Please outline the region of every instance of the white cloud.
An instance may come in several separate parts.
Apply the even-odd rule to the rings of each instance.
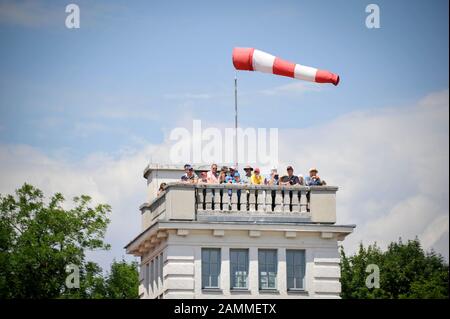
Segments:
[[[447,90],[443,92],[432,94],[412,106],[382,109],[352,113],[318,127],[280,131],[280,159],[286,163],[291,162],[304,171],[311,166],[318,166],[323,177],[329,183],[340,187],[337,197],[338,203],[338,223],[357,224],[356,231],[344,241],[344,246],[351,251],[361,241],[367,244],[376,241],[383,247],[388,243],[399,238],[412,239],[417,235],[426,249],[433,247],[448,258],[448,243],[440,247],[433,246],[443,236],[448,235],[449,184],[449,131],[448,108],[449,94]]]
[[[305,129],[279,130],[281,170],[289,163],[297,169],[296,173],[304,173],[311,166],[317,166],[327,183],[340,186],[337,197],[338,205],[338,223],[357,224],[356,231],[343,242],[347,250],[352,251],[361,240],[367,244],[376,241],[382,246],[399,237],[411,239],[418,235],[426,249],[434,248],[448,258],[448,240],[449,224],[448,220],[449,200],[449,153],[448,90],[428,96],[416,105],[352,113],[322,125]],[[148,145],[136,151],[123,152],[115,155],[105,154],[92,154],[76,164],[64,157],[65,152],[49,155],[27,145],[0,145],[0,193],[10,193],[26,181],[40,188],[47,194],[61,192],[68,198],[81,194],[91,195],[96,201],[110,203],[113,208],[112,221],[106,238],[113,246],[112,252],[98,255],[105,268],[113,257],[120,258],[124,253],[122,247],[140,231],[139,205],[146,200],[146,184],[141,172],[149,161],[163,163],[168,161],[169,146],[166,141],[160,145]]]
[[[114,157],[106,154],[93,154],[82,161],[75,163],[68,161],[63,157],[50,157],[36,149],[26,145],[0,145],[0,194],[11,193],[25,182],[31,183],[42,190],[49,196],[56,192],[61,192],[69,200],[76,195],[85,194],[90,195],[96,203],[109,203],[113,209],[111,219],[112,221],[107,234],[107,241],[112,244],[112,252],[97,255],[103,267],[108,267],[113,257],[119,258],[124,255],[123,246],[138,233],[140,226],[140,213],[138,208],[146,199],[146,183],[142,176],[143,168],[147,165],[155,147],[149,146],[137,152],[120,154]]]

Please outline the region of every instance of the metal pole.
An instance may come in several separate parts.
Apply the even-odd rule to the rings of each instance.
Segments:
[[[236,169],[238,166],[238,133],[237,135],[238,127],[238,117],[237,98],[237,70],[235,73],[234,85],[235,87],[235,161]]]

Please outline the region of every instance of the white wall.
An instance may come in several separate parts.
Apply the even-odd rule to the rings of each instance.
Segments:
[[[268,231],[262,232],[260,237],[249,237],[248,231],[226,231],[224,236],[213,236],[212,230],[190,230],[187,236],[178,236],[175,231],[170,231],[165,245],[164,252],[165,259],[163,288],[164,292],[164,298],[339,298],[340,288],[339,277],[340,277],[338,248],[336,239],[322,239],[319,233],[299,233],[296,238],[286,238],[283,232]],[[277,293],[261,293],[258,289],[258,248],[278,248],[278,262]],[[230,291],[229,264],[229,248],[249,248],[249,293],[240,293]],[[220,292],[209,292],[201,289],[201,248],[208,247],[221,248],[221,259]],[[305,293],[295,293],[287,292],[286,275],[286,265],[285,261],[286,249],[304,249],[306,260]]]
[[[183,167],[176,168],[174,167],[165,167],[167,168],[162,167],[153,169],[150,172],[147,176],[147,201],[150,202],[155,198],[156,198],[159,187],[161,183],[165,183],[180,182],[181,176],[185,173]]]

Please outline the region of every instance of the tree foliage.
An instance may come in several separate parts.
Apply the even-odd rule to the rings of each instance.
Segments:
[[[449,294],[449,269],[442,256],[433,251],[425,252],[422,248],[418,239],[413,240],[403,243],[401,239],[397,242],[392,242],[384,253],[376,244],[366,247],[361,244],[358,252],[349,258],[341,247],[341,272],[342,298],[356,299],[367,298],[448,298]],[[367,288],[366,279],[370,272],[366,272],[366,267],[371,264],[378,265],[380,272],[380,288]]]
[[[73,198],[72,208],[64,208],[64,197],[59,193],[55,194],[46,203],[42,191],[28,184],[24,184],[20,189],[16,190],[15,195],[0,195],[0,298],[57,298],[61,297],[96,298],[102,298],[120,295],[120,291],[126,291],[121,297],[137,295],[125,295],[132,290],[127,286],[122,290],[117,286],[121,283],[130,284],[136,275],[132,274],[133,265],[125,266],[123,262],[112,265],[112,278],[117,277],[110,288],[107,281],[102,275],[102,269],[96,264],[86,260],[85,255],[86,251],[109,249],[109,245],[104,242],[104,237],[109,221],[108,215],[111,211],[110,205],[102,204],[91,207],[91,197],[84,195]],[[69,265],[74,265],[79,268],[80,278],[80,289],[69,289],[66,286],[67,273],[65,268]],[[108,294],[108,289],[114,288],[114,295]],[[120,278],[126,275],[131,278]]]

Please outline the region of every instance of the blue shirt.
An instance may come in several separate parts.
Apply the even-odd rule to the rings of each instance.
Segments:
[[[320,178],[314,178],[314,179],[309,176],[308,175],[305,179],[306,185],[309,186],[322,186],[322,182]]]

